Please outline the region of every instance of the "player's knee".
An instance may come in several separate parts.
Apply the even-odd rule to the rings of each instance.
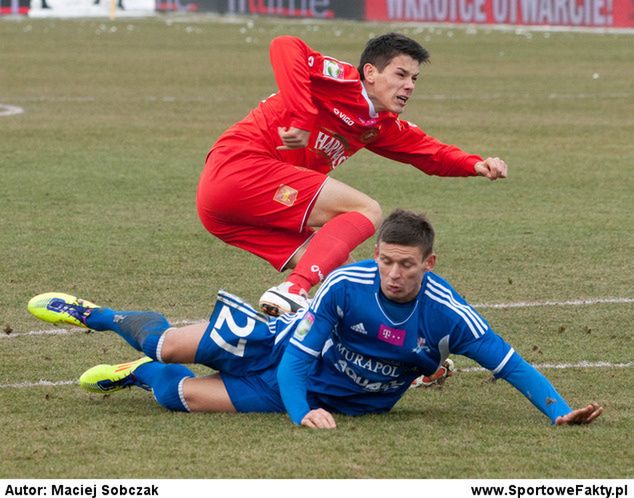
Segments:
[[[198,377],[184,380],[182,385],[181,392],[182,399],[189,412],[224,413],[232,413],[236,411],[225,387],[224,383],[219,375],[211,375],[213,376]]]
[[[378,229],[382,221],[382,210],[380,205],[377,201],[373,199],[369,199],[369,200],[360,212],[370,220],[374,226],[376,231]]]
[[[188,389],[186,386],[182,391],[182,397],[183,402],[187,407],[190,412],[205,412],[214,411],[206,409],[205,398],[198,390],[194,389]]]
[[[178,356],[179,350],[175,341],[171,341],[169,334],[166,334],[160,346],[160,351],[158,351],[158,356],[160,357],[160,361],[164,363],[175,363],[179,362]]]

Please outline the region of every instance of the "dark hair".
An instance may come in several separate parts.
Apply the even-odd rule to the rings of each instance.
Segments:
[[[420,247],[423,259],[432,254],[435,234],[434,230],[426,215],[400,209],[396,209],[383,222],[378,232],[377,243],[384,242],[384,243]]]
[[[429,53],[416,41],[404,35],[397,33],[390,33],[378,36],[369,40],[361,56],[358,70],[363,81],[364,75],[363,67],[367,62],[377,67],[380,73],[388,65],[393,58],[399,55],[404,54],[409,56],[420,64],[429,61]]]

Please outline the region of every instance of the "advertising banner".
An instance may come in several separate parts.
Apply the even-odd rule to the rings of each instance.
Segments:
[[[59,17],[63,18],[86,17],[141,17],[155,15],[155,0],[32,0],[25,2],[28,6],[30,2],[30,9],[27,10],[29,17]]]
[[[157,12],[205,12],[237,16],[252,16],[327,19],[351,19],[371,21],[491,25],[531,26],[583,28],[634,28],[634,0],[296,0],[0,0],[0,15],[28,15],[34,17],[119,17],[150,16]]]
[[[29,0],[0,0],[0,15],[23,15],[28,13],[29,7]]]
[[[357,19],[362,20],[365,12],[363,1],[331,0],[158,0],[156,9],[163,11],[211,12],[232,15],[248,15],[302,18],[333,19],[339,18],[344,19]]]
[[[391,21],[487,24],[505,24],[510,25],[609,28],[626,28],[634,27],[634,2],[630,0],[366,0],[365,19],[371,21]]]

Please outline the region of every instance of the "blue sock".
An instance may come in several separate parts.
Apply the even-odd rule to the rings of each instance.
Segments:
[[[139,383],[151,386],[156,401],[162,406],[170,410],[177,411],[189,411],[181,391],[181,386],[183,379],[191,377],[196,377],[194,373],[186,367],[180,364],[164,364],[156,362],[151,362],[140,365],[134,372],[134,375]]]
[[[144,352],[149,357],[157,360],[156,349],[161,336],[170,326],[166,318],[158,312],[120,311],[102,307],[93,310],[87,318],[85,323],[89,328],[99,331],[111,330],[118,334],[131,346],[138,351]]]

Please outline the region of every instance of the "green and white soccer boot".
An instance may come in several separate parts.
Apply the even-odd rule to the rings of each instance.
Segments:
[[[119,364],[112,365],[106,364],[97,365],[89,369],[82,374],[79,380],[80,386],[84,389],[92,393],[99,393],[101,394],[115,392],[127,387],[136,386],[140,387],[146,390],[150,390],[149,386],[140,383],[134,374],[134,372],[139,366],[152,361],[150,357],[143,357],[135,361]]]
[[[61,324],[74,326],[88,328],[85,322],[93,309],[99,308],[99,306],[91,302],[68,294],[56,292],[48,292],[36,296],[31,299],[27,306],[28,311],[41,320],[57,325]]]

